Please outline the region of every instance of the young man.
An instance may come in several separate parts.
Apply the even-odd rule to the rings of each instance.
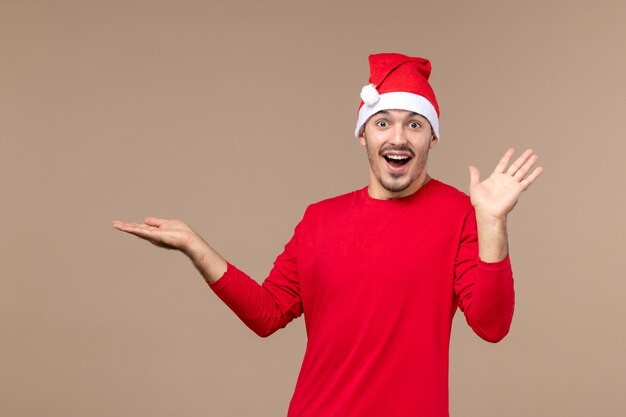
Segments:
[[[428,176],[427,171],[428,152],[440,141],[437,101],[428,81],[431,67],[428,60],[397,54],[370,55],[370,84],[364,87],[355,134],[368,153],[370,178],[368,187],[310,205],[262,286],[226,261],[186,224],[177,220],[147,218],[143,224],[114,221],[113,226],[161,246],[180,250],[188,256],[216,294],[256,333],[266,337],[303,313],[308,337],[306,352],[289,410],[289,417],[448,416],[448,358],[451,323],[457,307],[462,310],[470,327],[483,339],[496,343],[507,334],[513,315],[514,299],[513,278],[508,253],[506,219],[522,192],[541,174],[541,168],[532,169],[538,157],[529,149],[509,165],[514,150],[508,149],[489,178],[480,182],[478,169],[470,165],[470,197]]]

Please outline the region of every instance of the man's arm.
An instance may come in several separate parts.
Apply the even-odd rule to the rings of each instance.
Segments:
[[[490,177],[480,183],[480,171],[474,166],[469,166],[470,176],[470,195],[472,203],[475,209],[478,235],[479,257],[483,262],[498,262],[504,259],[508,254],[507,217],[516,204],[522,192],[526,190],[540,175],[543,169],[539,166],[530,172],[539,157],[531,149],[527,150],[509,166],[514,150],[509,148],[500,160]]]
[[[496,343],[505,337],[509,330],[512,321],[515,301],[512,270],[508,256],[508,245],[506,221],[508,213],[513,209],[521,193],[531,185],[541,173],[542,169],[538,167],[529,173],[538,158],[532,150],[527,150],[507,169],[509,162],[514,151],[510,148],[503,156],[490,177],[480,183],[478,169],[470,165],[470,195],[474,209],[465,222],[461,243],[455,266],[455,289],[459,297],[459,306],[464,313],[468,323],[475,333],[485,340]],[[478,243],[478,262],[476,262],[476,243]]]
[[[215,293],[248,327],[260,336],[265,337],[284,327],[292,320],[302,314],[296,253],[297,249],[297,232],[275,261],[274,267],[264,282],[260,284],[228,262],[220,255],[190,227],[182,221],[147,217],[143,224],[126,222],[115,220],[112,225],[119,230],[135,235],[160,247],[178,250],[187,255]]]

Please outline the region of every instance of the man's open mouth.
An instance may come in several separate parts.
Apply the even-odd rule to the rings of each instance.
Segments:
[[[397,168],[401,167],[407,164],[407,163],[413,158],[409,155],[408,155],[386,154],[388,155],[383,155],[383,157],[392,167]]]

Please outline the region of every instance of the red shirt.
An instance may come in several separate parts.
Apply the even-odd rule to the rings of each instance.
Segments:
[[[278,257],[262,286],[230,264],[224,276],[210,286],[216,293],[256,334],[267,336],[304,313],[308,341],[304,358],[287,417],[369,417],[448,416],[448,364],[451,323],[457,307],[463,311],[469,325],[483,339],[493,342],[501,340],[509,330],[514,308],[513,277],[508,257],[496,264],[479,261],[475,215],[467,195],[436,180],[430,180],[414,194],[397,200],[377,200],[370,197],[366,188],[314,204],[308,207],[292,238]]]

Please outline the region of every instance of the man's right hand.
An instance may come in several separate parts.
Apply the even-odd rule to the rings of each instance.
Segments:
[[[112,222],[113,227],[119,230],[139,237],[157,246],[168,249],[179,250],[189,257],[208,283],[216,282],[225,272],[227,267],[225,260],[214,250],[187,224],[179,220],[147,217],[142,224],[116,220]]]
[[[127,222],[115,220],[111,224],[117,229],[139,237],[157,246],[169,249],[177,249],[188,255],[189,248],[194,239],[200,238],[187,224],[179,220],[173,219],[165,219],[150,217],[145,219],[143,224]]]

